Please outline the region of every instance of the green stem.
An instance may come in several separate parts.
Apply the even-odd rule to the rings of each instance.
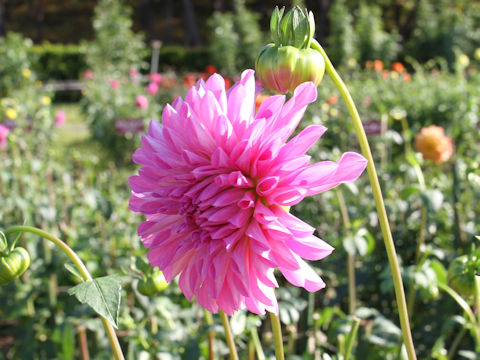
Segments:
[[[352,98],[345,85],[333,66],[327,55],[319,43],[315,39],[312,43],[312,47],[320,52],[324,57],[326,65],[326,71],[330,76],[341,94],[344,100],[352,120],[358,138],[362,153],[368,161],[367,170],[378,214],[381,229],[392,274],[401,327],[403,335],[403,340],[407,350],[408,358],[412,360],[416,359],[415,351],[410,328],[409,319],[402,279],[395,248],[385,208],[381,190],[372,155],[368,141],[361,121],[359,115]]]
[[[270,317],[273,334],[274,339],[275,351],[276,359],[279,360],[284,360],[283,340],[280,321],[279,317],[275,314],[273,313],[269,313]]]
[[[230,351],[230,359],[233,360],[239,360],[235,345],[233,337],[227,316],[223,311],[219,310],[219,314],[225,331],[225,335],[228,347]]]
[[[355,269],[355,254],[348,254],[347,268],[348,276],[349,314],[353,315],[355,311],[356,307],[356,302]],[[341,190],[336,189],[336,193],[339,204],[341,214],[347,236],[351,236],[351,224],[348,212],[344,198]]]
[[[78,269],[84,281],[92,281],[93,279],[86,267],[78,256],[66,243],[54,236],[38,228],[27,226],[12,226],[4,232],[6,236],[19,232],[28,232],[39,236],[50,241],[60,248],[70,259]],[[112,348],[113,353],[116,360],[123,360],[124,358],[120,345],[113,326],[104,318],[100,316]]]
[[[350,331],[346,340],[346,344],[345,351],[344,360],[348,360],[350,357],[354,342],[355,339],[357,334],[360,322],[359,318],[354,317],[352,327]]]
[[[470,322],[472,326],[472,330],[477,346],[477,351],[480,344],[480,331],[479,324],[477,324],[477,320],[473,312],[467,302],[460,295],[447,285],[438,282],[438,287],[448,293],[457,303],[464,311]]]
[[[204,310],[205,321],[209,328],[207,332],[208,342],[209,360],[214,360],[214,333],[212,329],[212,327],[214,323],[213,318],[211,313],[205,309]]]
[[[456,336],[449,349],[447,355],[447,360],[454,360],[458,347],[459,346],[461,341],[467,332],[467,330],[464,326]]]
[[[259,360],[264,360],[266,359],[262,348],[260,340],[258,335],[257,330],[254,326],[250,330],[252,339],[258,359]]]

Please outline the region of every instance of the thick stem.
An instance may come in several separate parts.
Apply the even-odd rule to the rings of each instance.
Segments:
[[[411,333],[403,283],[393,240],[385,208],[382,194],[372,155],[368,141],[361,121],[359,115],[352,98],[345,85],[333,66],[327,55],[319,43],[314,40],[312,43],[312,47],[320,52],[324,57],[326,65],[326,71],[330,76],[341,94],[344,100],[352,120],[358,138],[362,153],[368,161],[367,170],[378,214],[381,229],[392,274],[401,327],[404,341],[409,359],[414,360],[416,356]]]
[[[7,236],[14,233],[21,232],[28,232],[39,236],[52,242],[62,250],[67,255],[77,268],[81,275],[84,281],[92,281],[93,279],[86,267],[78,256],[66,243],[54,236],[40,229],[28,226],[12,226],[3,233]],[[104,318],[100,316],[112,348],[115,360],[124,360],[124,358],[120,345],[113,326]]]
[[[273,313],[269,313],[270,317],[273,334],[275,350],[276,359],[279,360],[283,360],[285,359],[284,354],[283,344],[283,340],[280,321],[279,316]]]
[[[219,314],[225,331],[225,335],[228,347],[230,351],[230,360],[239,360],[235,345],[233,336],[230,327],[227,315],[219,309]]]

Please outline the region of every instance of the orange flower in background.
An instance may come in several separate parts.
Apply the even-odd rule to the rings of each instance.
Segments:
[[[388,70],[383,70],[381,74],[382,78],[386,80],[389,78],[389,74],[390,74]]]
[[[406,82],[410,82],[411,80],[411,74],[407,73],[406,72],[403,76],[403,81]]]
[[[330,105],[334,105],[338,103],[338,96],[334,95],[332,95],[327,99],[327,103]]]
[[[365,68],[367,69],[371,69],[373,66],[373,62],[371,60],[367,60],[365,63]]]
[[[443,127],[432,125],[426,128],[422,128],[420,133],[415,136],[415,149],[423,155],[424,159],[429,159],[436,163],[441,163],[446,161],[453,155],[453,143],[451,139],[445,135]]]
[[[403,64],[400,62],[394,62],[392,65],[392,70],[396,72],[397,73],[401,74],[401,73],[405,72],[405,68]]]
[[[375,60],[373,63],[373,69],[378,72],[382,70],[383,70],[384,66],[382,61],[380,60]]]
[[[266,99],[270,97],[270,96],[263,93],[259,93],[256,97],[255,103],[257,112],[260,106]]]

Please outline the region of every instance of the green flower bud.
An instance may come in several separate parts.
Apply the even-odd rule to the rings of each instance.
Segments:
[[[315,24],[312,12],[295,7],[283,16],[284,9],[280,10],[277,7],[272,15],[270,27],[274,43],[269,44],[262,48],[257,56],[255,67],[257,76],[267,90],[283,93],[288,92],[293,93],[294,89],[300,84],[307,81],[312,81],[318,86],[325,72],[325,62],[323,56],[316,50],[310,48],[315,29]]]
[[[475,291],[475,277],[477,273],[477,262],[475,258],[473,259],[466,255],[455,258],[453,261],[452,261],[448,269],[448,282],[451,287],[460,294],[468,297],[473,295]]]
[[[19,247],[12,250],[5,254],[0,255],[0,285],[5,285],[21,276],[27,269],[30,264],[30,257],[27,251],[23,248]]]
[[[162,272],[163,271],[155,270],[150,274],[142,278],[138,283],[137,288],[138,292],[143,295],[148,297],[153,296],[167,288],[168,284]]]

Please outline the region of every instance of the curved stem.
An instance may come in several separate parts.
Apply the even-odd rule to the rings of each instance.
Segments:
[[[52,242],[62,250],[67,255],[77,268],[81,275],[84,281],[93,281],[92,277],[83,262],[78,256],[68,245],[58,238],[40,229],[29,226],[12,226],[4,232],[5,236],[15,233],[24,232],[32,233]],[[112,348],[113,353],[116,360],[123,360],[124,358],[120,345],[113,326],[104,318],[100,316]]]
[[[403,283],[393,240],[385,208],[382,194],[371,151],[364,129],[357,110],[352,98],[345,85],[333,66],[326,53],[318,42],[314,40],[312,43],[312,47],[320,52],[324,56],[326,67],[326,72],[329,74],[343,98],[353,122],[354,127],[358,138],[362,153],[368,161],[367,170],[378,214],[381,229],[392,274],[401,327],[408,356],[410,360],[416,359],[416,356],[411,333]]]
[[[270,317],[273,334],[275,350],[276,359],[279,360],[283,360],[285,359],[284,354],[283,343],[283,339],[281,330],[281,326],[279,316],[273,313],[269,313]]]
[[[225,332],[226,341],[230,351],[230,359],[233,360],[238,360],[238,356],[235,345],[232,333],[230,327],[227,315],[223,312],[224,311],[219,310],[219,313]]]

